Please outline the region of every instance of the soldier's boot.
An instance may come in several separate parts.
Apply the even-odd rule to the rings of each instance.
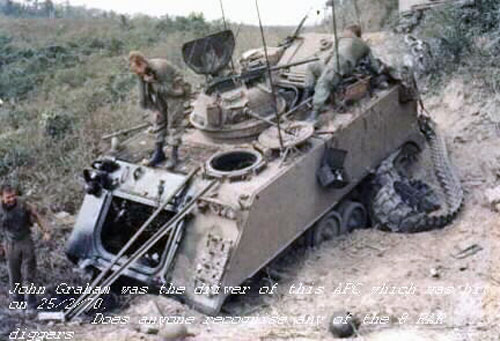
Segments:
[[[163,150],[163,143],[156,143],[154,152],[151,158],[148,163],[148,166],[153,167],[166,160],[166,157]]]
[[[172,146],[171,156],[170,157],[166,164],[166,168],[168,169],[172,169],[176,167],[178,163],[178,146]]]

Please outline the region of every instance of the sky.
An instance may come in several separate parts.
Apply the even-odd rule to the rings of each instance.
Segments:
[[[136,14],[140,13],[159,16],[167,14],[172,15],[185,16],[193,12],[202,12],[207,20],[221,19],[221,9],[219,0],[106,0],[69,0],[70,4],[79,6],[83,5],[89,8],[97,8],[105,10],[112,10],[118,13],[131,14]],[[298,24],[305,14],[309,12],[308,25],[319,23],[324,16],[323,11],[318,15],[315,11],[324,9],[326,0],[259,0],[259,7],[263,25],[281,25],[294,26]],[[258,21],[255,4],[255,0],[222,0],[227,20],[238,23],[252,24],[257,25]],[[66,0],[55,0],[56,3],[62,3]]]

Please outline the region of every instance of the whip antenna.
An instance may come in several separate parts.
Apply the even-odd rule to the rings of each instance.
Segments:
[[[359,26],[361,27],[362,26],[361,21],[360,15],[360,11],[357,0],[352,1],[354,2],[354,6],[356,14],[357,21]]]
[[[224,29],[227,30],[228,30],[228,27],[227,22],[225,17],[225,13],[222,0],[219,0],[222,16],[223,23],[224,25]],[[235,72],[235,68],[233,60],[233,58],[231,55],[231,67],[234,74]]]
[[[281,129],[280,116],[278,112],[277,105],[277,99],[275,91],[274,82],[273,84],[272,74],[269,61],[266,42],[263,28],[259,9],[258,4],[258,0],[255,0],[261,35],[263,43],[267,69],[273,100],[273,105],[277,122],[277,126],[279,139],[281,150],[284,148]]]
[[[335,50],[336,58],[337,72],[341,71],[340,70],[339,51],[339,43],[337,31],[336,15],[335,6],[335,0],[331,0],[332,12],[332,16],[333,28],[335,43]]]

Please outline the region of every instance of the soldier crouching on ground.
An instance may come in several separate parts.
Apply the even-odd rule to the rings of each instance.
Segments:
[[[2,227],[4,236],[4,246],[8,268],[10,291],[12,301],[20,302],[24,300],[24,296],[15,289],[20,287],[23,282],[30,284],[34,283],[36,278],[36,260],[35,247],[31,235],[30,227],[36,222],[43,234],[43,239],[46,241],[50,239],[50,235],[41,220],[35,209],[26,203],[23,199],[18,198],[16,189],[12,185],[4,184],[1,188],[0,225]],[[37,303],[35,295],[28,295],[27,301],[29,309],[34,309]]]
[[[172,147],[171,154],[166,166],[170,169],[175,167],[178,161],[178,150],[181,143],[182,123],[184,116],[184,102],[189,99],[191,87],[189,83],[185,82],[179,70],[165,59],[146,59],[143,54],[137,51],[132,51],[129,55],[130,69],[139,77],[140,95],[140,103],[142,108],[155,111],[154,131],[155,135],[155,149],[153,155],[149,161],[148,165],[153,167],[166,160],[166,157],[163,150],[165,142],[165,138],[168,136],[168,144]]]
[[[381,66],[378,60],[373,57],[370,47],[361,39],[361,29],[359,25],[350,25],[343,31],[343,36],[339,38],[338,47],[338,63],[337,61],[336,50],[329,59],[328,63],[322,69],[322,73],[317,82],[314,90],[313,103],[313,109],[311,115],[308,120],[314,122],[318,119],[319,114],[326,109],[326,104],[331,95],[341,83],[343,77],[350,76],[361,60],[368,57],[368,63],[374,74],[380,73]]]

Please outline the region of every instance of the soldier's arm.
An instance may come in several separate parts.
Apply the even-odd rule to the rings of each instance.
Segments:
[[[178,76],[180,77],[176,77],[173,81],[169,82],[165,82],[163,87],[165,92],[168,96],[179,97],[184,95],[184,89],[182,85],[183,81],[182,82],[182,77]]]
[[[145,87],[148,85],[144,82],[145,81],[139,80],[138,85],[139,83],[139,103],[141,108],[146,109],[148,108],[147,104],[146,91]]]
[[[178,87],[177,89],[172,87],[170,88],[168,88],[166,92],[169,96],[175,97],[179,97],[183,95],[184,95],[184,91],[181,87],[180,90]]]
[[[43,239],[45,240],[49,240],[50,238],[50,234],[48,228],[47,228],[45,223],[38,212],[37,211],[34,206],[27,204],[26,204],[30,215],[32,219],[37,225],[40,230],[43,234]]]
[[[160,61],[156,61],[154,64],[150,65],[150,70],[153,77],[152,81],[156,83],[159,96],[174,97],[179,97],[185,94],[183,86],[183,78],[181,74],[177,69],[177,68],[164,59]]]
[[[369,64],[371,69],[373,69],[371,71],[378,75],[383,73],[385,68],[385,66],[379,59],[375,57],[370,48],[370,50],[368,53]]]

